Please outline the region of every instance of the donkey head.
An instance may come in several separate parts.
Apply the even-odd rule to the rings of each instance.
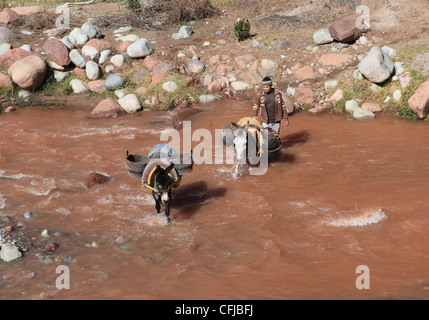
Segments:
[[[169,175],[170,171],[174,168],[174,164],[172,164],[165,169],[158,165],[157,166],[154,172],[154,192],[160,195],[161,197],[162,202],[165,203],[169,201],[169,194],[171,190],[171,186],[173,182]]]

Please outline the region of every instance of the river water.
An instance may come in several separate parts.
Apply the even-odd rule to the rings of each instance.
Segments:
[[[315,116],[303,111],[290,116],[290,126],[281,128],[283,148],[269,159],[268,171],[263,175],[244,175],[238,179],[232,179],[230,163],[204,163],[194,165],[193,172],[186,174],[173,195],[170,225],[162,213],[157,216],[150,191],[141,186],[139,179],[128,175],[125,164],[125,152],[146,155],[163,135],[174,132],[170,114],[163,112],[142,112],[117,118],[89,119],[87,110],[50,109],[39,107],[30,107],[0,115],[0,217],[10,216],[23,232],[40,241],[42,231],[47,228],[50,236],[43,241],[53,240],[61,245],[48,261],[42,262],[33,252],[26,252],[20,260],[0,263],[0,299],[429,299],[429,204],[425,196],[429,187],[429,122],[396,119],[387,114],[377,115],[376,119],[359,121],[343,116],[327,114]],[[204,106],[203,111],[189,118],[193,133],[202,128],[214,137],[217,129],[250,114],[249,102],[223,101]],[[57,267],[64,265],[69,269],[70,289],[57,289]],[[107,175],[111,181],[88,189],[85,179],[91,171]],[[26,211],[33,211],[32,219],[23,219]],[[213,149],[213,156],[222,151]]]

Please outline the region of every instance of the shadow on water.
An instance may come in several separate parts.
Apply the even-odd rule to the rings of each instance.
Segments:
[[[303,131],[294,133],[282,138],[282,148],[275,152],[269,153],[269,163],[290,163],[294,162],[296,158],[293,154],[286,152],[286,149],[291,147],[296,144],[300,144],[304,143],[308,141],[309,135],[308,131]]]
[[[299,132],[288,135],[287,136],[282,138],[282,142],[283,148],[289,148],[295,145],[296,144],[301,144],[307,142],[309,138],[309,132],[305,130]]]
[[[194,214],[200,210],[203,205],[210,203],[212,199],[221,197],[225,195],[227,190],[226,188],[208,188],[207,183],[203,181],[200,181],[185,185],[181,185],[178,189],[177,188],[172,196],[171,203],[172,210],[175,208],[180,210],[179,214],[186,218],[190,218]]]
[[[275,152],[269,154],[269,163],[291,163],[295,161],[295,157],[294,155],[290,153],[282,152],[283,151],[283,147],[282,149]]]

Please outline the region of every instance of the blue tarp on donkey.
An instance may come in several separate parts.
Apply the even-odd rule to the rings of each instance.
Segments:
[[[158,165],[164,169],[170,166],[172,163],[170,159],[171,156],[177,155],[177,153],[171,146],[164,144],[158,144],[149,152],[148,157],[150,160],[146,166],[142,174],[142,183],[144,187],[149,189],[153,191],[156,189],[155,182],[155,178],[154,173]],[[175,184],[171,187],[175,188],[179,185],[181,177],[175,168],[174,168],[169,172],[169,176]]]

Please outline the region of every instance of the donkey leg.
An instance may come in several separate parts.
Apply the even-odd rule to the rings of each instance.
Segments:
[[[160,212],[161,206],[161,202],[158,195],[153,192],[153,197],[155,201],[155,205],[157,213],[159,214]]]
[[[168,193],[168,200],[169,201],[165,202],[165,212],[167,219],[168,223],[170,223],[170,211],[171,195],[171,190],[169,190]]]

